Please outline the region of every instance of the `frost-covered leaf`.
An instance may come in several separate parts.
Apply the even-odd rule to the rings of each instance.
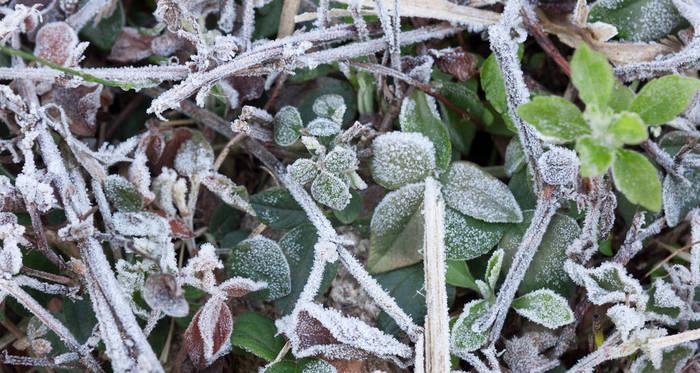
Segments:
[[[647,127],[642,119],[638,114],[629,112],[623,112],[611,123],[606,132],[612,136],[616,146],[622,146],[623,144],[636,145],[647,139],[648,137]]]
[[[286,189],[281,188],[274,188],[252,195],[250,199],[251,206],[253,207],[259,220],[263,223],[277,229],[290,229],[308,222],[307,215]]]
[[[340,124],[329,119],[325,118],[318,118],[308,123],[307,128],[308,132],[313,136],[322,137],[332,136],[340,133],[341,129]]]
[[[465,215],[454,209],[447,207],[445,210],[445,238],[445,245],[447,258],[453,260],[461,259],[466,260],[475,258],[487,252],[496,245],[503,235],[507,225],[496,223],[488,223]]]
[[[589,23],[602,22],[615,26],[618,32],[618,36],[621,40],[638,41],[651,41],[663,38],[683,23],[683,19],[673,4],[673,0],[602,0],[594,3],[591,7],[588,19]]]
[[[141,236],[157,238],[166,237],[170,234],[170,226],[167,220],[156,214],[148,212],[118,212],[113,215],[113,223],[115,228],[120,234],[128,236]]]
[[[202,178],[202,184],[210,191],[218,196],[222,201],[231,206],[249,214],[256,215],[248,200],[248,194],[245,187],[236,185],[231,179],[219,173],[211,172]]]
[[[476,321],[485,315],[488,309],[488,303],[484,300],[473,300],[466,304],[462,312],[457,320],[452,327],[450,339],[450,349],[454,352],[471,352],[480,348],[486,341],[488,335],[488,331],[482,332],[476,332],[472,328]]]
[[[276,242],[262,236],[255,236],[239,243],[232,251],[227,263],[227,269],[230,276],[238,276],[256,281],[262,281],[268,284],[268,288],[256,294],[256,298],[271,300],[277,299],[290,293],[291,289],[290,267],[279,246]]]
[[[285,344],[285,339],[281,336],[277,335],[277,330],[272,319],[260,314],[253,312],[246,312],[236,316],[235,325],[231,338],[231,342],[233,346],[240,348],[268,361],[273,361]]]
[[[328,118],[339,124],[342,124],[344,114],[347,108],[343,97],[337,94],[328,94],[318,97],[313,104],[312,109],[315,114],[321,117]]]
[[[416,133],[391,132],[375,138],[372,144],[373,155],[370,165],[370,169],[373,177],[376,182],[388,189],[397,189],[405,185],[422,181],[436,169],[435,150],[431,141],[423,135]]]
[[[668,75],[663,77],[653,80],[645,85],[640,91],[633,101],[629,110],[638,113],[647,125],[658,125],[663,124],[673,119],[684,111],[688,106],[700,87],[700,80],[678,75]]]
[[[506,149],[505,160],[504,165],[505,171],[508,176],[512,176],[526,165],[525,156],[521,145],[517,138],[518,137],[513,137],[510,141]]]
[[[500,275],[504,257],[505,253],[503,249],[499,249],[494,251],[491,257],[488,261],[484,278],[487,282],[491,289],[495,289],[498,280]]]
[[[527,122],[534,126],[537,130],[544,138],[559,142],[567,142],[572,141],[581,136],[592,133],[581,112],[573,103],[559,96],[538,96],[527,103],[520,105],[517,110],[519,115]]]
[[[599,305],[607,303],[612,303],[644,300],[646,296],[643,292],[642,287],[636,279],[629,275],[624,267],[616,263],[610,262],[604,262],[600,266],[593,268],[586,268],[567,260],[566,268],[571,277],[577,284],[586,288],[588,299],[594,304]]]
[[[370,225],[370,251],[367,263],[367,269],[371,272],[383,272],[417,263],[422,260],[423,230],[423,218],[421,212],[424,184],[412,184],[405,186],[398,190],[388,193],[375,209]]]
[[[618,304],[611,307],[607,310],[607,315],[614,324],[616,329],[621,335],[623,340],[628,340],[631,332],[640,329],[644,326],[646,320],[643,313],[623,304]]]
[[[475,165],[468,162],[455,162],[450,167],[445,177],[445,185],[442,191],[447,205],[468,216],[491,223],[516,223],[522,221],[522,213],[514,197],[506,185],[490,174],[485,172]]]
[[[574,219],[562,214],[555,214],[545,233],[534,257],[519,287],[519,293],[523,294],[543,288],[549,288],[561,294],[568,294],[573,286],[564,268],[564,264],[567,258],[566,250],[580,234],[580,228]],[[533,215],[532,211],[526,211],[522,223],[510,227],[505,233],[499,245],[505,252],[502,272],[506,272],[510,267],[514,256],[527,228],[530,224]]]
[[[162,311],[164,314],[175,317],[186,317],[189,311],[189,307],[182,290],[177,284],[175,277],[170,274],[161,273],[152,275],[147,278],[142,291],[142,295],[145,302],[153,309]]]
[[[623,149],[619,149],[613,163],[613,176],[616,188],[622,192],[629,201],[652,211],[660,211],[662,200],[661,191],[661,183],[658,178],[656,169],[646,157],[637,152]]]
[[[83,39],[88,40],[94,45],[105,51],[110,50],[124,26],[126,18],[122,2],[118,2],[112,7],[106,9],[112,13],[97,15],[92,21],[88,21],[80,31],[80,34]]]
[[[104,187],[105,195],[111,203],[118,211],[127,212],[135,212],[140,211],[143,207],[143,199],[133,184],[123,177],[119,175],[109,175],[104,182]]]
[[[688,181],[683,180],[674,175],[670,174],[666,176],[663,182],[663,206],[666,219],[669,226],[674,227],[684,220],[687,214],[696,207],[700,205],[700,170],[693,168],[684,168],[683,175]]]
[[[343,224],[350,224],[354,222],[358,217],[362,211],[363,205],[362,198],[358,192],[354,190],[350,190],[351,197],[350,201],[346,207],[341,210],[333,210],[333,215]]]
[[[388,335],[356,318],[343,316],[340,312],[333,309],[328,309],[313,303],[305,303],[299,307],[297,312],[276,321],[276,325],[280,333],[286,335],[291,344],[294,356],[299,357],[324,356],[329,359],[354,360],[374,356],[384,359],[391,360],[401,366],[406,366],[413,354],[412,349]]]
[[[266,368],[262,373],[336,373],[337,371],[335,367],[326,361],[315,359],[307,358],[293,361],[287,360],[283,360],[272,365]]]
[[[71,54],[75,49],[79,42],[78,36],[72,27],[65,22],[52,22],[46,24],[37,32],[35,42],[34,55],[57,65],[64,65],[71,58]]]
[[[314,180],[310,190],[312,195],[316,201],[335,210],[343,210],[350,202],[351,196],[349,190],[349,186],[343,182],[343,180],[336,176],[326,171],[322,171]]]
[[[300,158],[293,163],[287,166],[287,170],[290,176],[297,182],[301,184],[305,184],[312,181],[318,174],[318,170],[316,164],[313,160],[305,158]]]
[[[301,130],[304,126],[300,113],[295,107],[289,106],[285,106],[278,111],[274,118],[274,139],[277,144],[283,146],[289,146],[295,143],[300,138]]]
[[[181,145],[174,160],[174,165],[179,174],[190,177],[197,173],[206,172],[212,168],[214,161],[214,152],[208,140],[199,132],[192,132],[192,137]]]
[[[693,356],[697,349],[697,343],[686,342],[663,350],[661,364],[658,368],[654,366],[647,356],[643,355],[639,356],[631,365],[630,370],[633,373],[654,373],[658,372],[671,373],[681,373],[688,362]]]
[[[290,269],[294,269],[291,273],[291,289],[289,294],[275,301],[275,305],[282,314],[289,314],[292,310],[309,278],[315,255],[315,245],[318,241],[318,235],[314,226],[310,224],[303,224],[287,232],[279,241],[279,245],[288,262]],[[318,297],[326,292],[335,276],[337,268],[337,263],[327,263],[318,293]]]
[[[574,315],[565,298],[549,289],[540,289],[515,299],[512,304],[512,306],[518,314],[532,321],[542,325],[550,329],[555,329],[568,324],[574,321]]]
[[[646,310],[652,319],[658,320],[670,325],[674,325],[678,323],[678,318],[684,310],[688,307],[687,303],[675,292],[671,284],[661,279],[657,278],[652,286],[648,291],[649,298],[646,305]]]
[[[326,156],[323,161],[324,163],[325,170],[331,173],[340,174],[356,170],[359,163],[355,151],[345,146],[335,146]]]
[[[427,137],[433,144],[435,152],[435,161],[438,168],[443,171],[446,170],[450,163],[452,153],[450,140],[448,131],[441,119],[437,110],[435,99],[419,91],[415,91],[411,97],[405,97],[403,100],[399,120],[402,132],[415,132],[420,133]]]
[[[608,62],[604,54],[593,50],[585,43],[581,43],[577,48],[571,60],[571,81],[578,90],[581,100],[589,106],[594,106],[601,110],[606,107],[613,89],[615,79],[613,73],[612,67]]]
[[[544,182],[551,185],[568,186],[575,185],[579,171],[579,160],[574,151],[562,147],[552,146],[549,150],[542,154],[538,160],[538,166]]]
[[[233,327],[233,321],[230,310],[224,301],[219,298],[215,297],[208,300],[205,304],[194,316],[184,334],[185,348],[194,366],[203,369],[210,365],[217,359],[230,351],[231,346],[230,339]]]
[[[580,172],[583,177],[599,176],[605,173],[613,162],[615,154],[613,149],[600,144],[590,136],[584,136],[579,138],[575,147],[580,159]]]

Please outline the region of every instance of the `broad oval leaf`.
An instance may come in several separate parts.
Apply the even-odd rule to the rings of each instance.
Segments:
[[[405,185],[422,181],[436,169],[435,152],[433,144],[426,136],[416,133],[390,132],[376,138],[372,144],[373,156],[370,163],[370,170],[375,181],[387,189],[397,189]]]
[[[142,197],[134,185],[125,178],[119,175],[109,175],[104,182],[104,191],[107,198],[118,211],[127,212],[136,212],[141,210],[144,204]]]
[[[314,102],[312,108],[313,112],[318,116],[331,119],[338,124],[342,124],[343,118],[347,107],[346,107],[344,98],[340,95],[336,94],[326,94],[317,98]]]
[[[238,347],[268,361],[273,361],[282,349],[285,343],[284,337],[277,335],[277,330],[272,319],[260,314],[253,312],[245,312],[236,317],[235,327],[231,336],[231,342],[233,346]]]
[[[323,160],[324,166],[326,171],[336,174],[340,174],[356,170],[359,162],[355,151],[345,146],[335,146],[326,156]]]
[[[343,210],[350,202],[351,196],[349,190],[349,186],[343,182],[343,180],[336,176],[326,171],[322,171],[315,179],[312,184],[310,190],[312,195],[316,201],[335,210]]]
[[[219,298],[210,298],[201,309],[199,309],[184,332],[185,348],[193,364],[199,369],[203,369],[210,365],[218,358],[230,350],[230,338],[233,327],[233,321],[231,313],[225,302]]]
[[[613,166],[613,176],[617,189],[620,190],[629,201],[652,211],[658,212],[661,208],[662,199],[661,194],[661,184],[658,178],[656,169],[646,157],[635,151],[620,149],[617,153]]]
[[[591,7],[588,20],[589,23],[602,22],[615,26],[618,32],[618,36],[621,40],[638,41],[649,41],[661,39],[666,36],[683,23],[683,19],[673,4],[672,0],[602,0],[594,2]]]
[[[192,131],[192,137],[180,146],[174,160],[174,166],[180,175],[191,177],[192,175],[210,170],[214,162],[214,152],[209,141],[198,131]]]
[[[277,144],[283,146],[291,146],[301,137],[301,130],[304,126],[300,113],[294,106],[283,106],[276,114],[274,118],[274,139]]]
[[[507,226],[503,224],[495,223],[488,223],[465,215],[451,208],[447,207],[445,210],[445,236],[444,236],[447,259],[454,260],[458,259],[467,260],[475,258],[487,252],[496,245],[501,238]]]
[[[648,137],[647,127],[642,119],[638,114],[629,112],[623,112],[615,119],[609,127],[606,132],[613,137],[611,141],[620,147],[624,144],[632,145],[636,145],[647,139]]]
[[[532,321],[542,325],[550,329],[555,329],[568,324],[574,321],[574,315],[565,298],[549,289],[540,289],[520,297],[513,301],[512,306],[518,314]]]
[[[586,43],[581,43],[577,48],[571,60],[571,81],[578,90],[581,100],[589,106],[595,106],[599,109],[603,109],[607,104],[612,92],[615,79],[613,73],[612,67],[602,53],[591,50]]]
[[[610,148],[600,144],[590,136],[585,136],[578,139],[575,147],[580,159],[580,172],[583,177],[600,176],[606,172],[612,163],[614,158],[614,150]]]
[[[453,326],[451,331],[450,342],[450,349],[454,352],[471,352],[477,350],[485,343],[488,336],[488,330],[483,332],[475,332],[472,328],[476,321],[486,314],[488,307],[488,303],[484,300],[473,300],[466,304],[461,314]]]
[[[290,229],[308,222],[307,216],[301,207],[285,188],[277,187],[258,193],[250,197],[250,204],[255,211],[258,219],[263,223],[277,229]]]
[[[455,162],[450,167],[446,175],[443,190],[443,195],[448,206],[468,216],[491,223],[517,223],[522,221],[522,213],[514,197],[506,185],[490,174],[482,170],[477,166],[468,162]]]
[[[311,135],[321,137],[332,136],[337,134],[340,132],[341,128],[340,124],[329,119],[325,118],[318,118],[308,123],[307,128],[308,131]]]
[[[262,236],[255,236],[239,243],[231,252],[227,265],[227,269],[230,276],[237,276],[267,283],[268,288],[255,293],[256,297],[268,300],[272,300],[280,298],[290,293],[291,289],[290,267],[279,246],[276,242]]]
[[[580,110],[573,104],[569,101],[561,97],[555,96],[538,96],[527,103],[520,105],[517,110],[522,119],[534,126],[541,135],[545,138],[560,142],[567,142],[572,141],[580,136],[590,134],[591,131]]]
[[[402,132],[415,132],[423,134],[433,143],[435,152],[435,159],[437,167],[442,170],[446,170],[450,163],[452,153],[450,139],[448,131],[445,125],[440,118],[434,98],[427,96],[424,92],[417,91],[410,97],[404,97],[399,118]]]
[[[314,180],[318,173],[318,169],[315,162],[313,160],[305,158],[300,158],[293,163],[287,166],[287,170],[290,176],[297,182],[301,184],[305,184]]]
[[[677,75],[669,75],[653,80],[645,85],[634,99],[629,110],[638,113],[647,125],[660,125],[672,120],[686,109],[694,96],[700,87],[700,80],[693,78],[685,77]]]
[[[670,227],[674,227],[684,220],[688,213],[700,205],[700,171],[696,168],[688,168],[683,171],[683,175],[688,181],[681,179],[674,175],[670,174],[666,176],[663,182],[663,207],[667,223]]]
[[[422,260],[422,254],[418,251],[422,250],[424,224],[421,209],[423,202],[424,185],[422,183],[408,185],[387,194],[374,210],[370,225],[370,251],[367,263],[367,268],[371,273],[383,272],[417,263]]]

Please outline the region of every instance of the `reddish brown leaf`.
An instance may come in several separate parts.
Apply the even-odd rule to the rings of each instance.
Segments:
[[[45,25],[39,30],[36,36],[36,41],[34,54],[39,57],[59,65],[64,65],[79,42],[78,36],[71,26],[64,22],[54,22]]]
[[[237,76],[227,79],[227,81],[238,93],[238,99],[239,105],[247,101],[256,99],[261,97],[264,91],[265,78],[260,76]]]
[[[233,327],[233,320],[228,306],[219,298],[212,298],[196,313],[184,334],[185,340],[185,347],[193,365],[201,369],[205,368],[215,361],[219,357],[226,353],[230,348],[230,342],[229,342]]]
[[[149,159],[149,164],[153,165],[151,171],[154,176],[156,176],[160,174],[162,167],[174,168],[174,160],[181,145],[192,137],[192,134],[190,130],[182,128],[177,128],[166,134],[165,145],[158,159]]]
[[[153,54],[151,47],[151,43],[156,37],[139,33],[137,29],[129,27],[125,27],[114,44],[107,58],[113,61],[123,63],[132,63],[147,58]]]
[[[102,85],[82,85],[75,88],[69,88],[60,86],[56,86],[42,97],[43,104],[52,103],[62,107],[69,120],[69,126],[72,133],[78,136],[94,136],[96,129],[96,121],[97,113],[101,105],[101,101]]]
[[[476,58],[459,47],[443,50],[431,50],[431,53],[435,59],[437,65],[440,70],[455,77],[458,81],[465,81],[477,75],[478,71]]]
[[[230,297],[242,297],[248,294],[248,293],[261,290],[267,287],[266,283],[261,282],[257,282],[249,279],[238,277],[234,277],[225,281],[218,286],[220,290],[224,291]]]

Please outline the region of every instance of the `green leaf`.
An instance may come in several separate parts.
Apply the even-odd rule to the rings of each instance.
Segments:
[[[471,289],[475,291],[479,291],[474,278],[470,272],[466,262],[462,260],[447,260],[447,265],[446,280],[447,284],[458,287]]]
[[[504,80],[500,69],[496,60],[495,55],[492,54],[483,62],[480,73],[480,82],[485,94],[486,98],[491,104],[497,112],[506,116],[508,112],[507,99]]]
[[[568,294],[573,288],[573,284],[563,266],[567,259],[566,250],[580,234],[580,229],[576,221],[571,217],[561,214],[555,214],[545,233],[534,257],[519,287],[519,293],[523,294],[543,288],[548,288],[562,294]],[[510,268],[526,230],[530,225],[533,215],[532,211],[525,211],[522,223],[510,227],[505,233],[499,245],[505,252],[503,264],[503,273]]]
[[[327,171],[322,171],[313,182],[310,189],[313,198],[320,203],[333,209],[334,210],[343,210],[350,202],[351,196],[349,190],[349,186],[343,182],[343,180]]]
[[[374,210],[370,226],[370,251],[367,263],[367,269],[374,273],[383,272],[417,263],[422,260],[422,255],[419,251],[423,245],[423,233],[424,225],[421,210],[423,199],[424,184],[412,184],[403,187],[399,190],[388,193]]]
[[[276,114],[274,118],[274,139],[277,144],[283,146],[291,146],[301,137],[301,131],[304,126],[300,113],[294,106],[283,106]]]
[[[285,344],[285,338],[278,334],[273,320],[260,314],[253,312],[246,312],[237,316],[235,320],[235,326],[231,338],[232,345],[238,347],[259,357],[268,361],[273,361],[281,350]]]
[[[575,140],[577,137],[591,133],[590,129],[579,109],[573,104],[564,98],[556,96],[538,96],[527,103],[520,105],[517,110],[522,119],[531,124],[545,137],[553,139],[557,141],[566,142]]]
[[[314,247],[318,240],[318,235],[316,230],[312,224],[303,224],[287,232],[279,241],[279,245],[290,267],[294,269],[290,274],[291,284],[291,289],[289,294],[275,301],[276,308],[283,314],[289,314],[293,309],[307,281],[313,264],[315,251]],[[322,296],[330,286],[332,281],[335,276],[338,264],[336,263],[327,263],[325,269],[318,296]]]
[[[491,257],[488,261],[484,278],[487,282],[491,289],[495,289],[497,282],[499,278],[504,257],[504,253],[505,253],[503,249],[499,249],[493,252]]]
[[[141,210],[144,205],[142,197],[133,184],[123,177],[119,175],[108,175],[104,182],[104,191],[107,198],[114,208],[123,212],[136,212]]]
[[[465,215],[447,206],[445,212],[445,243],[447,259],[454,260],[460,259],[465,260],[473,259],[487,252],[496,245],[501,238],[506,227],[504,224],[492,223],[488,223]]]
[[[266,5],[256,9],[255,12],[255,25],[253,33],[253,40],[257,39],[274,37],[277,33],[279,29],[279,25],[280,15],[282,11],[282,3],[276,1],[272,1]]]
[[[664,211],[667,222],[670,227],[674,227],[684,220],[688,213],[700,205],[700,170],[696,168],[685,168],[682,173],[686,180],[681,179],[674,175],[670,174],[665,177],[663,183],[663,203]]]
[[[669,75],[654,80],[646,84],[641,90],[632,103],[630,111],[638,113],[647,125],[658,125],[663,124],[673,119],[680,114],[687,108],[695,94],[700,88],[700,80],[692,78],[675,75]]]
[[[491,223],[516,223],[522,221],[522,213],[514,197],[506,185],[490,174],[485,172],[474,164],[467,162],[455,162],[450,167],[446,175],[443,190],[443,194],[447,205],[465,215]]]
[[[278,244],[274,241],[262,236],[255,236],[239,243],[231,252],[227,265],[228,272],[231,277],[238,276],[251,279],[255,281],[265,281],[269,287],[254,294],[254,298],[261,299],[272,300],[277,299],[289,294],[291,290],[290,267]]]
[[[525,156],[524,152],[517,137],[512,137],[506,149],[504,167],[505,171],[508,176],[512,176],[526,165]]]
[[[638,41],[649,41],[661,39],[666,36],[683,23],[683,19],[673,4],[671,0],[602,0],[594,3],[591,7],[588,20],[589,23],[602,22],[610,24],[616,27],[618,31],[618,36],[621,40]]]
[[[238,230],[240,223],[240,217],[241,213],[237,210],[226,204],[220,204],[214,211],[209,221],[208,231],[218,240],[223,239],[228,233]]]
[[[551,329],[555,329],[574,322],[574,315],[565,298],[549,289],[540,289],[515,299],[512,304],[517,313],[530,320]]]
[[[341,124],[346,108],[343,97],[337,94],[326,94],[317,98],[314,102],[312,108],[315,114],[321,117],[332,119],[335,122]]]
[[[361,196],[358,192],[354,190],[350,190],[351,197],[350,202],[346,207],[341,210],[333,210],[334,216],[343,224],[350,224],[356,220],[362,210],[363,205]]]
[[[578,90],[581,100],[589,106],[595,106],[599,109],[604,108],[609,100],[613,87],[615,81],[612,68],[603,54],[592,50],[583,42],[577,48],[571,61],[571,68],[572,72],[571,81]]]
[[[388,189],[397,189],[405,185],[422,181],[434,171],[436,167],[434,146],[426,136],[417,133],[389,132],[374,139],[372,146],[373,157],[370,162],[370,169],[372,176],[377,183]]]
[[[483,332],[476,332],[471,328],[477,320],[486,314],[488,307],[488,303],[484,300],[473,300],[465,305],[463,310],[453,327],[451,333],[450,343],[452,351],[467,352],[471,352],[480,348],[486,341],[488,334],[488,330]]]
[[[289,229],[308,222],[307,215],[286,189],[281,187],[277,187],[261,192],[251,196],[250,201],[251,205],[255,211],[259,220],[263,223],[271,227],[278,229]]]
[[[402,132],[415,132],[420,133],[430,139],[434,146],[436,163],[438,168],[444,171],[449,166],[451,158],[451,145],[448,131],[438,114],[435,99],[419,91],[415,91],[411,97],[405,97],[403,101],[399,118]]]
[[[623,112],[615,119],[606,132],[612,136],[617,146],[622,146],[623,144],[634,145],[638,144],[646,140],[648,137],[647,127],[639,115],[629,112]]]
[[[612,163],[615,155],[614,150],[600,144],[590,136],[587,136],[579,138],[575,147],[580,159],[580,174],[585,177],[599,176],[604,174],[608,169]]]
[[[630,88],[624,84],[617,80],[614,82],[613,89],[608,102],[608,106],[615,112],[622,112],[628,110],[632,103],[635,97],[634,91]]]
[[[335,367],[329,363],[322,360],[312,359],[308,358],[294,361],[288,360],[283,360],[272,365],[266,368],[262,373],[336,373]]]
[[[461,83],[451,82],[441,82],[437,87],[440,93],[447,99],[473,116],[480,119],[488,127],[494,120],[492,112],[487,109],[479,97],[475,89],[470,89],[466,82]],[[457,151],[459,154],[468,155],[477,130],[476,124],[462,117],[462,115],[453,111],[441,102],[439,102],[440,111],[447,126],[453,151]]]
[[[318,169],[316,164],[313,160],[306,158],[299,158],[293,163],[287,166],[287,170],[290,176],[296,181],[301,184],[305,184],[315,179],[318,174]]]
[[[112,13],[107,17],[102,19],[95,25],[93,21],[88,22],[80,31],[81,38],[88,40],[92,44],[96,46],[100,49],[106,51],[110,50],[121,33],[125,23],[125,16],[121,0],[118,1]],[[88,1],[81,1],[81,3],[85,3]]]
[[[634,151],[620,149],[617,153],[613,166],[613,176],[617,189],[622,192],[627,199],[634,204],[638,204],[649,210],[657,212],[661,209],[661,184],[658,178],[656,169],[646,157]]]
[[[673,346],[663,350],[660,369],[655,368],[646,355],[640,355],[633,363],[630,370],[631,372],[640,373],[647,373],[668,372],[679,373],[684,371],[683,369],[694,354],[697,348],[696,343],[684,343],[679,345]]]

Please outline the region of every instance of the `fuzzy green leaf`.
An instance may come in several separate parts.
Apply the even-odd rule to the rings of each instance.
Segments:
[[[525,295],[514,300],[512,305],[518,314],[532,321],[542,325],[550,329],[555,329],[568,324],[574,321],[574,315],[565,298],[548,289],[540,289]]]
[[[277,144],[283,146],[288,146],[292,145],[300,138],[301,130],[304,126],[300,113],[295,107],[289,106],[285,106],[278,111],[274,118],[274,139]]]
[[[290,271],[290,267],[277,242],[271,240],[262,236],[255,236],[239,243],[232,251],[229,258],[227,267],[230,277],[238,276],[250,279],[256,281],[263,281],[267,283],[267,288],[258,292],[253,293],[255,298],[260,299],[272,300],[280,298],[290,293],[291,289]]]
[[[571,67],[572,73],[571,80],[574,85],[579,90],[579,96],[586,105],[596,106],[600,109],[604,108],[608,102],[612,91],[615,79],[613,73],[612,67],[603,54],[592,50],[583,42],[577,48],[571,61]]]
[[[417,132],[422,134],[428,138],[433,143],[435,150],[435,158],[437,167],[442,170],[446,170],[450,163],[452,150],[448,131],[445,125],[442,121],[439,116],[434,98],[427,96],[424,92],[417,91],[410,97],[405,97],[403,101],[399,118],[402,132]]]
[[[613,162],[614,156],[614,150],[600,144],[595,140],[589,136],[585,136],[580,138],[577,142],[575,147],[580,159],[580,172],[583,177],[599,176],[605,173]]]
[[[527,122],[533,125],[540,133],[546,137],[557,141],[566,142],[575,140],[577,137],[588,134],[591,132],[579,109],[573,104],[564,98],[556,96],[538,96],[529,102],[519,106],[517,112]]]
[[[645,208],[656,212],[661,209],[661,184],[657,175],[656,169],[646,157],[634,151],[621,149],[617,152],[613,166],[613,176],[617,189],[621,191],[630,202],[640,205]]]
[[[645,85],[631,104],[630,111],[638,113],[647,125],[659,125],[670,121],[680,114],[687,108],[695,94],[700,88],[700,80],[693,78],[685,77],[677,75],[668,75],[650,82]]]
[[[452,208],[446,206],[445,213],[445,245],[447,258],[451,260],[455,260],[459,259],[466,260],[472,259],[482,255],[487,252],[496,245],[501,238],[506,227],[506,224],[489,223],[467,216]]]
[[[616,145],[621,146],[624,144],[635,145],[645,141],[648,137],[647,127],[640,116],[638,114],[629,112],[623,112],[616,118],[607,130],[607,133],[611,135]]]
[[[469,352],[475,351],[485,343],[488,335],[488,331],[480,332],[476,332],[471,328],[477,320],[486,314],[488,307],[488,303],[484,300],[473,300],[465,305],[463,311],[455,323],[452,329],[450,342],[452,351]]]

